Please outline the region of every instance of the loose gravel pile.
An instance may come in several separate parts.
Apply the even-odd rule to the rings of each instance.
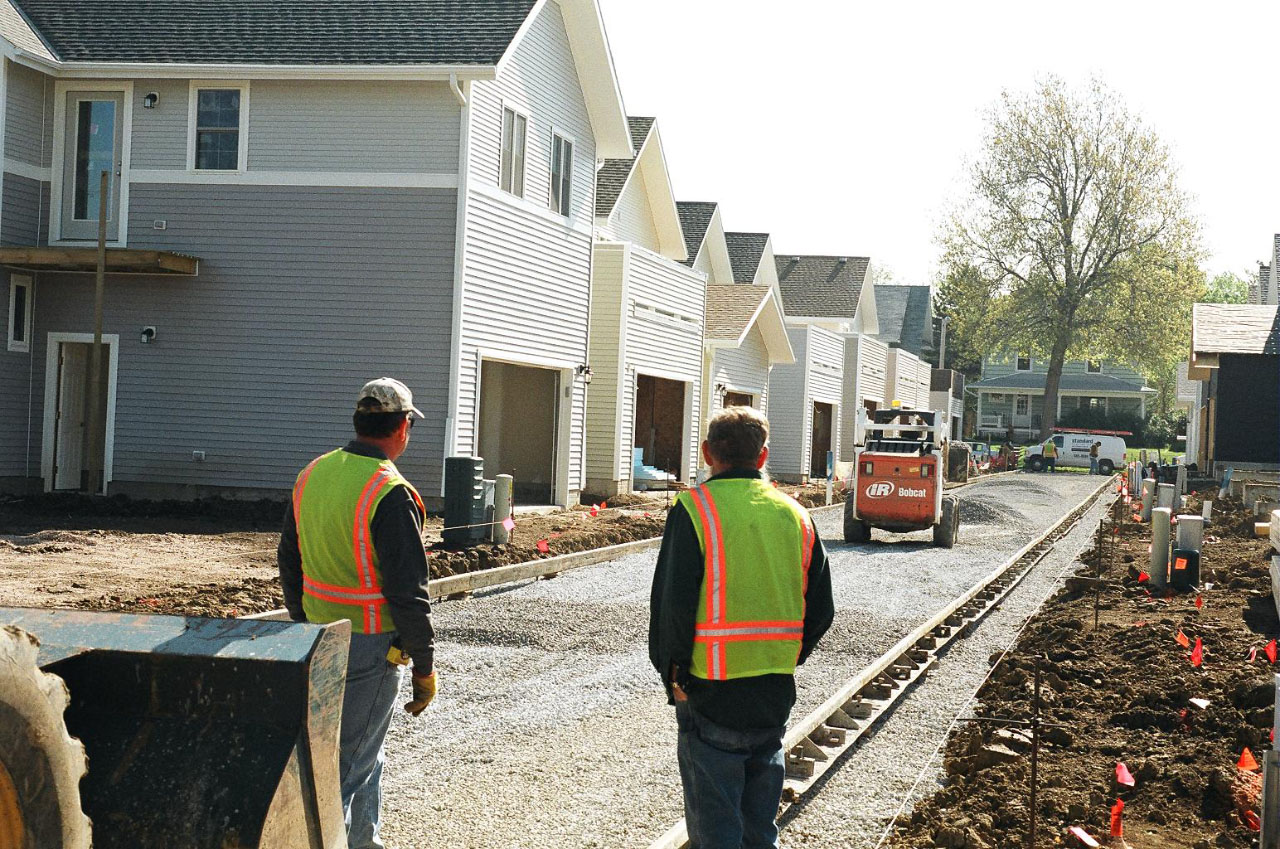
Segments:
[[[388,747],[384,835],[392,847],[645,847],[683,814],[675,764],[675,723],[647,658],[648,601],[654,554],[648,553],[578,570],[555,579],[493,589],[464,601],[438,604],[435,615],[441,696],[422,718],[396,717]],[[796,719],[822,702],[831,690],[1078,503],[1101,479],[1082,476],[1022,475],[992,480],[959,492],[963,501],[978,504],[950,552],[932,548],[928,531],[904,536],[876,533],[872,544],[844,545],[839,510],[823,513],[816,520],[832,561],[838,615],[831,632],[798,675]],[[938,714],[932,740],[943,734],[946,721]],[[844,839],[815,839],[811,845],[844,845]],[[887,753],[886,766],[903,763],[903,756]],[[988,649],[977,654],[984,672]],[[894,716],[920,700],[913,697]],[[815,836],[829,827],[813,824]]]

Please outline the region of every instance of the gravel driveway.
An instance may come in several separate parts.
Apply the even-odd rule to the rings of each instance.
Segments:
[[[568,572],[555,579],[497,588],[463,601],[438,603],[435,613],[441,692],[436,704],[417,721],[398,715],[389,737],[383,836],[394,849],[437,847],[645,847],[682,815],[675,755],[675,724],[647,658],[647,607],[654,552]],[[876,532],[872,544],[849,546],[841,542],[839,511],[823,514],[816,520],[832,561],[837,612],[835,625],[797,677],[800,693],[793,719],[820,705],[830,691],[1081,501],[1101,480],[1095,476],[1040,474],[996,478],[963,490],[959,544],[949,552],[932,548],[929,532],[898,536]],[[815,839],[826,826],[796,822],[816,845],[846,845],[846,839]],[[938,714],[939,734],[950,715]]]

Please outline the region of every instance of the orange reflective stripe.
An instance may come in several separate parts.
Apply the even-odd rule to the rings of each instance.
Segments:
[[[317,458],[308,464],[299,475],[293,491],[293,509],[295,521],[295,529],[299,528],[301,503],[304,488],[314,468],[321,458]]]
[[[803,550],[801,554],[802,566],[802,594],[807,594],[808,580],[816,532],[810,520],[802,515],[801,519],[802,529],[802,542]]]
[[[307,582],[304,575],[303,593],[330,603],[355,606],[365,608],[386,604],[386,600],[379,595],[375,598],[372,594],[347,592],[337,593],[323,588],[324,585],[318,587],[312,582]]]
[[[324,583],[304,574],[303,579],[305,588],[309,588],[332,595],[355,601],[373,601],[384,600],[380,586],[368,591],[360,589]]]
[[[689,491],[697,508],[703,529],[706,569],[704,580],[706,595],[706,615],[709,622],[714,624],[724,621],[726,596],[723,539],[714,501],[706,487],[700,486]],[[725,653],[723,644],[715,640],[707,641],[707,668],[712,681],[725,679]]]
[[[380,469],[374,473],[366,484],[358,500],[353,529],[353,550],[357,567],[357,581],[368,590],[375,585],[373,557],[369,535],[369,512],[376,497],[388,480],[394,475],[388,469]],[[379,633],[381,629],[381,610],[377,604],[368,604],[364,611],[365,633]]]

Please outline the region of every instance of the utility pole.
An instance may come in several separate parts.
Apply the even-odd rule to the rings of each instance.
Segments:
[[[109,171],[103,170],[100,176],[99,212],[94,311],[94,335],[91,353],[87,413],[88,430],[87,443],[88,465],[87,484],[89,494],[101,494],[105,475],[105,421],[101,420],[102,354],[102,339],[104,300],[109,179]]]

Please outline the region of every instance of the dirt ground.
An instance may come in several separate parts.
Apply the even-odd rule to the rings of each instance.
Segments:
[[[0,606],[63,607],[224,617],[228,618],[283,607],[274,558],[285,504],[274,501],[243,502],[214,499],[191,502],[145,502],[120,498],[98,499],[59,494],[22,499],[0,499]],[[604,509],[583,505],[545,515],[518,514],[510,543],[501,547],[486,542],[460,550],[447,550],[441,542],[442,518],[429,515],[423,531],[433,578],[661,536],[667,504],[676,494],[649,493],[611,497]],[[825,503],[822,487],[783,487],[808,505]]]
[[[1111,844],[1146,847],[1248,847],[1256,835],[1246,821],[1256,809],[1260,772],[1236,767],[1246,746],[1261,763],[1273,716],[1275,666],[1266,658],[1265,647],[1280,631],[1270,589],[1267,541],[1253,538],[1251,517],[1237,504],[1214,505],[1213,521],[1206,529],[1200,592],[1153,598],[1141,570],[1147,564],[1150,528],[1133,521],[1128,508],[1117,508],[1118,535],[1110,523],[1068,586],[1035,616],[1017,644],[980,690],[977,717],[1030,720],[1036,658],[1040,661],[1045,728],[1038,760],[1038,846],[1082,846],[1067,830],[1078,825],[1107,846],[1115,801],[1122,800],[1122,837]],[[961,724],[946,744],[944,788],[917,804],[895,833],[894,846],[958,848],[1025,847],[1029,818],[1029,731],[993,722]],[[1094,593],[1087,579],[1100,565],[1103,577],[1098,626],[1094,628]],[[1136,783],[1130,787],[1117,782],[1117,763],[1124,763]],[[1191,663],[1196,640],[1202,641],[1202,666]],[[1186,512],[1200,512],[1200,499],[1190,496]],[[1181,632],[1191,646],[1177,642]]]

